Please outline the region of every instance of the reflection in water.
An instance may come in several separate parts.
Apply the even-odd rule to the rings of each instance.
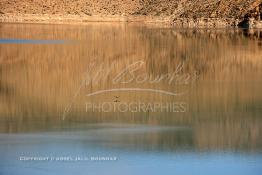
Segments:
[[[36,43],[12,43],[0,44],[0,124],[1,140],[5,140],[0,146],[2,152],[4,145],[16,140],[18,144],[23,144],[23,138],[35,132],[35,137],[44,134],[51,143],[54,136],[60,141],[68,134],[75,138],[76,145],[90,148],[111,149],[139,151],[144,155],[146,151],[169,152],[183,151],[196,152],[206,151],[215,152],[237,151],[243,153],[260,153],[262,145],[262,130],[261,126],[262,100],[262,66],[261,31],[225,30],[177,30],[165,28],[161,29],[133,24],[98,24],[94,23],[85,26],[69,25],[41,25],[1,24],[0,38],[13,38],[21,40],[54,40],[71,42],[46,44]],[[86,103],[98,104],[105,102],[115,104],[137,102],[150,103],[154,102],[163,104],[176,102],[187,104],[185,112],[162,111],[114,112],[91,111],[86,109]],[[159,93],[145,92],[116,92],[104,93],[88,97],[87,94],[107,89],[116,89],[119,88],[137,88],[156,89],[171,92],[187,92],[180,96],[172,96]],[[116,77],[129,66],[138,62],[142,62],[141,66],[133,68],[115,83]],[[58,144],[66,149],[71,152],[72,147]],[[175,73],[172,81],[166,76]],[[65,121],[61,118],[66,110]],[[152,83],[157,77],[159,81]],[[19,149],[29,149],[24,146]],[[123,157],[130,156],[123,153]],[[113,123],[111,125],[100,123]],[[68,141],[66,145],[72,142]]]

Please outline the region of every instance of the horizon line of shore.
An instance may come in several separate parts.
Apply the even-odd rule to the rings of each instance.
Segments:
[[[29,23],[52,24],[86,24],[90,22],[135,22],[139,23],[152,24],[160,26],[172,27],[195,28],[236,28],[240,27],[247,28],[255,28],[262,29],[262,22],[251,18],[247,20],[243,19],[231,18],[199,18],[195,19],[187,18],[175,18],[171,16],[158,16],[136,15],[77,15],[52,14],[51,14],[0,14],[0,23]]]

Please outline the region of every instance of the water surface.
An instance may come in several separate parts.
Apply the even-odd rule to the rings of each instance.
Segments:
[[[261,117],[262,111],[262,32],[254,30],[211,30],[207,29],[191,30],[160,28],[138,24],[92,23],[87,25],[0,24],[0,156],[0,174],[87,174],[176,174],[222,174],[259,175],[262,171],[262,121]],[[102,111],[96,105],[105,104],[110,105],[133,104],[132,107],[142,104],[161,104],[163,108],[140,110],[112,110]],[[33,160],[29,161],[19,160],[25,157],[69,157],[71,160],[43,161]],[[92,157],[115,157],[117,160],[91,160]],[[116,77],[129,66],[131,71],[120,78]],[[166,76],[172,73],[175,75],[172,80]],[[75,160],[76,157],[82,157],[90,160]]]

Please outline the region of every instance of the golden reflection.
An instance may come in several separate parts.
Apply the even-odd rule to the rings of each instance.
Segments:
[[[261,132],[262,79],[262,63],[261,34],[258,30],[250,32],[239,30],[201,30],[197,31],[187,30],[161,29],[139,25],[99,24],[93,24],[83,26],[71,25],[29,25],[1,24],[0,38],[35,39],[61,40],[70,41],[63,44],[0,44],[0,113],[2,123],[0,127],[1,132],[16,132],[45,130],[52,124],[62,126],[64,122],[119,122],[158,125],[184,125],[192,127],[194,131],[175,135],[169,133],[165,135],[145,135],[147,141],[154,145],[171,147],[180,143],[196,146],[200,149],[217,148],[226,148],[253,149],[261,147]],[[98,112],[86,111],[86,102],[115,102],[117,96],[117,101],[126,102],[142,101],[148,103],[153,101],[161,103],[172,102],[183,102],[189,105],[186,112],[112,112]],[[136,76],[143,75],[151,78],[177,71],[179,65],[183,63],[183,68],[178,73],[181,77],[189,76],[193,79],[185,84],[169,84],[167,79],[154,84],[147,81],[140,83],[134,81],[124,84],[112,82],[116,75],[129,65],[140,61],[144,63],[139,70],[136,70]],[[156,93],[144,92],[114,92],[97,95],[89,98],[85,94],[111,88],[148,88],[165,90],[169,92],[188,92],[183,96],[170,96]],[[65,121],[60,119],[68,105],[69,107]],[[133,137],[141,146],[145,137]],[[30,125],[30,121],[41,121],[35,125]],[[81,86],[87,79],[92,81]],[[98,78],[94,78],[98,72]],[[240,134],[243,129],[245,133]]]

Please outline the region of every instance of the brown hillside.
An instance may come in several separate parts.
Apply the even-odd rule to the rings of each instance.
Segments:
[[[130,15],[141,15],[164,16],[182,17],[197,18],[201,17],[230,18],[238,18],[242,17],[252,10],[259,6],[262,2],[262,0],[102,0],[104,1],[98,0],[1,0],[0,5],[0,14],[10,13],[13,14],[64,14],[107,15],[118,15],[124,13]]]

